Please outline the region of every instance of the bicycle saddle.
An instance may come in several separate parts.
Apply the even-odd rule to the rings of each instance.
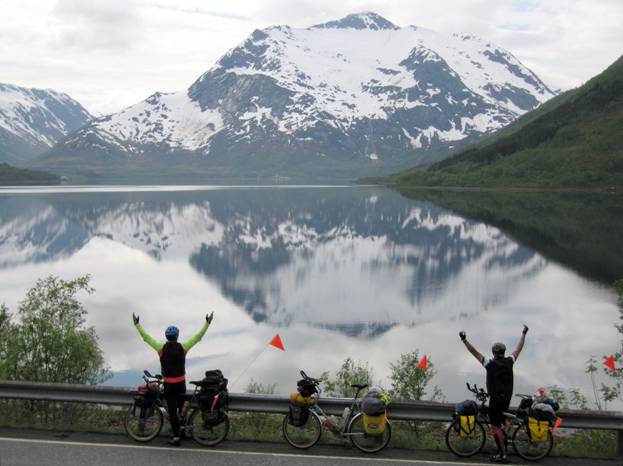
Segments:
[[[203,381],[189,381],[190,384],[195,385],[202,385],[203,383]]]
[[[354,388],[361,390],[369,386],[367,385],[369,384],[352,384],[351,387]]]

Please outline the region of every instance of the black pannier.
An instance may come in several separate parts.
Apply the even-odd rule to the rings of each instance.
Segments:
[[[155,406],[156,396],[149,394],[145,395],[141,394],[134,397],[133,413],[141,418],[147,418],[151,416],[155,410]]]
[[[297,382],[297,391],[304,397],[308,397],[316,393],[317,393],[317,389],[316,385],[312,382],[306,379],[302,379]]]
[[[383,414],[386,412],[386,406],[384,402],[379,398],[372,396],[364,396],[361,404],[363,413],[371,416],[375,416]]]
[[[532,404],[533,403],[532,398],[522,398],[518,407],[518,409],[523,411],[527,411],[531,408]]]
[[[225,378],[220,370],[207,370],[200,386],[200,390],[197,396],[205,426],[214,426],[223,422],[227,419],[228,393],[227,389],[228,379]]]
[[[289,413],[288,422],[292,425],[296,427],[300,427],[304,425],[307,421],[309,417],[310,413],[310,409],[308,403],[300,403],[291,401],[289,407]]]

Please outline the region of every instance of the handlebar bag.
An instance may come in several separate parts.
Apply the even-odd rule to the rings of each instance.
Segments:
[[[306,379],[302,379],[297,382],[297,390],[301,395],[305,397],[309,397],[314,394],[318,392],[316,385],[312,382]]]

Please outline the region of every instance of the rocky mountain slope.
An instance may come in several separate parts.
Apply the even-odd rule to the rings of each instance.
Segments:
[[[79,128],[92,118],[85,108],[66,94],[47,89],[25,88],[9,84],[0,84],[0,162],[9,162],[18,163],[26,161],[48,150],[60,139],[67,134]]]
[[[588,188],[619,188],[623,186],[623,68],[623,56],[603,72],[580,87],[560,95],[542,107],[527,114],[499,133],[477,145],[429,167],[425,170],[412,170],[395,176],[391,181],[404,187],[424,185],[505,187]]]
[[[446,154],[447,150],[478,138],[503,126],[555,95],[542,81],[508,52],[482,39],[466,35],[446,35],[414,26],[401,28],[373,13],[361,13],[301,30],[282,25],[254,31],[244,42],[230,51],[185,91],[171,94],[158,93],[118,113],[101,118],[65,138],[45,157],[43,166],[63,170],[88,158],[90,166],[103,173],[122,166],[124,171],[134,166],[169,167],[186,163],[215,174],[281,174],[290,176],[312,173],[351,177],[434,160]]]

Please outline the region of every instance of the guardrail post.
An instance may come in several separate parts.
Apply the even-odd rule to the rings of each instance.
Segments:
[[[617,434],[616,456],[617,457],[622,458],[623,456],[623,430],[619,430],[618,429]]]

